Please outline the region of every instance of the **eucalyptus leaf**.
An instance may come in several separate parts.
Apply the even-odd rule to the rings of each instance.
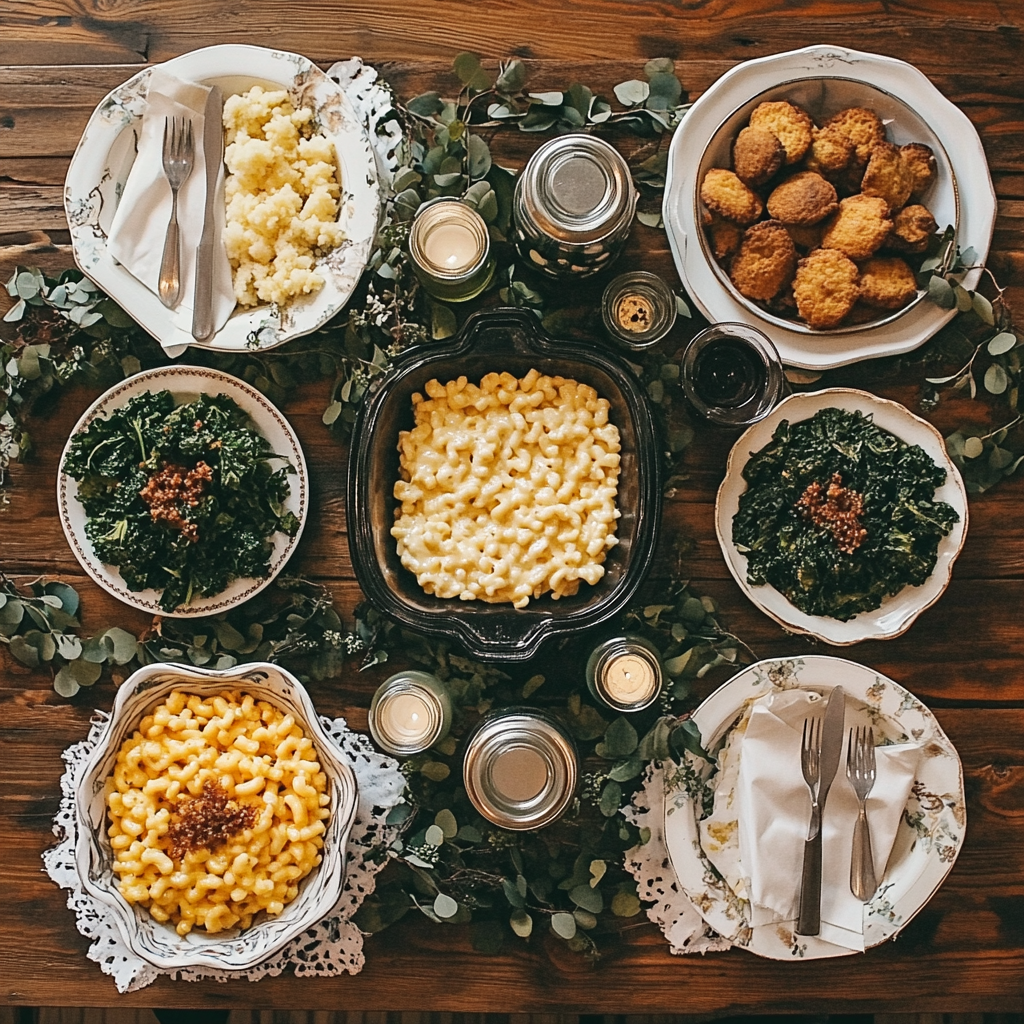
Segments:
[[[980,437],[972,436],[966,438],[964,442],[963,451],[964,457],[968,459],[976,459],[983,453],[984,445]]]
[[[602,859],[596,859],[591,861],[590,868],[591,880],[589,884],[592,888],[596,887],[607,872],[607,862]]]
[[[529,913],[522,909],[517,909],[512,914],[509,920],[510,926],[515,934],[519,937],[525,939],[529,937],[533,930],[533,919]]]
[[[552,107],[558,107],[562,105],[563,101],[563,93],[559,91],[550,91],[546,92],[529,93],[530,98],[545,106]]]
[[[1011,332],[1004,331],[996,335],[988,341],[986,348],[990,355],[995,356],[1004,354],[1014,348],[1017,343],[1017,336]]]
[[[433,116],[440,113],[444,105],[438,92],[432,91],[421,94],[409,101],[406,105],[408,110],[415,114],[426,117]]]
[[[927,289],[928,297],[939,306],[946,309],[954,308],[958,303],[952,287],[947,280],[934,274],[929,280]]]
[[[9,646],[10,652],[15,659],[30,668],[37,668],[40,664],[40,658],[39,653],[35,646],[29,643],[23,635],[16,635],[11,638]]]
[[[609,781],[605,785],[601,793],[598,806],[600,811],[606,818],[610,818],[617,814],[622,802],[622,789],[620,783],[613,781]]]
[[[442,340],[452,336],[457,333],[458,327],[454,312],[447,306],[440,302],[432,302],[431,307],[431,335],[434,340]]]
[[[637,915],[642,908],[639,899],[635,894],[627,892],[619,892],[612,898],[611,905],[612,912],[615,916],[622,917],[632,917]]]
[[[643,103],[650,94],[650,85],[646,82],[633,79],[616,85],[613,90],[616,97],[622,105],[628,107]]]
[[[472,134],[467,137],[468,164],[470,179],[483,179],[491,168],[492,160],[489,148],[483,138],[479,135]]]
[[[435,824],[431,824],[426,830],[425,835],[425,842],[432,846],[440,846],[444,843],[445,837],[442,828]]]
[[[495,86],[498,91],[507,94],[513,94],[519,92],[525,84],[527,76],[525,65],[518,59],[513,59],[508,62],[496,79]]]
[[[975,292],[972,297],[972,307],[977,316],[985,323],[991,326],[995,323],[994,313],[992,305],[988,298],[983,295],[979,292]]]
[[[69,699],[79,692],[80,686],[69,666],[65,665],[56,674],[53,685],[55,691],[61,696]]]
[[[444,808],[435,814],[434,824],[438,826],[442,831],[444,839],[451,839],[455,838],[458,832],[458,825],[455,817],[451,810]]]
[[[553,932],[559,937],[565,940],[571,939],[575,936],[577,928],[576,922],[572,914],[561,912],[552,915],[550,927]]]
[[[98,664],[79,659],[70,663],[69,666],[77,682],[82,686],[91,686],[99,679],[102,671],[102,666]]]
[[[420,767],[420,772],[428,778],[436,782],[441,782],[448,778],[450,774],[450,768],[442,762],[433,761],[429,761]]]
[[[525,900],[524,896],[513,882],[507,878],[502,878],[502,889],[506,898],[511,906],[515,908],[521,908],[525,907]]]
[[[454,917],[459,908],[458,902],[450,896],[444,893],[438,893],[434,901],[433,908],[436,915],[443,920]]]
[[[529,678],[523,687],[522,694],[523,699],[527,699],[541,687],[545,681],[545,676],[540,674],[535,674]]]
[[[620,715],[608,727],[604,735],[603,749],[602,756],[612,759],[626,757],[636,750],[638,743],[638,736],[636,730],[625,716]]]
[[[639,221],[646,226],[653,228],[662,228],[664,224],[660,211],[653,211],[649,212],[643,211],[638,211],[636,216]]]
[[[990,393],[996,395],[1003,394],[1007,388],[1009,383],[1009,379],[1004,368],[1001,364],[993,362],[987,369],[983,379],[985,389]]]

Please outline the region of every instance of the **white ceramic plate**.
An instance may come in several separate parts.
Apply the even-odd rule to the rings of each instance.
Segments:
[[[95,583],[125,603],[148,613],[177,618],[199,617],[225,611],[242,603],[266,587],[283,568],[299,542],[308,512],[309,496],[308,472],[301,447],[293,429],[281,412],[260,393],[243,381],[217,370],[187,366],[171,366],[142,372],[111,388],[84,413],[72,432],[63,452],[57,478],[58,509],[66,538],[79,562]],[[99,561],[85,532],[86,513],[77,498],[78,483],[64,473],[64,465],[72,439],[97,418],[105,418],[141,392],[170,390],[179,405],[195,400],[200,394],[225,394],[248,414],[254,426],[269,441],[271,452],[288,459],[296,473],[288,475],[290,489],[285,508],[295,514],[299,521],[299,528],[293,538],[279,532],[274,534],[269,574],[263,579],[235,579],[222,593],[197,599],[187,606],[168,613],[159,608],[160,592],[155,590],[130,591],[116,568]]]
[[[357,784],[354,774],[321,726],[306,689],[288,672],[270,663],[254,663],[219,671],[159,663],[137,670],[118,690],[111,716],[83,770],[75,795],[78,820],[77,867],[85,891],[111,909],[123,941],[135,955],[165,971],[197,966],[241,971],[261,962],[329,914],[341,896],[346,862],[346,845],[357,807]],[[106,781],[112,773],[118,750],[147,712],[176,688],[203,696],[238,688],[291,713],[317,748],[320,763],[329,780],[331,816],[327,823],[321,862],[301,884],[298,896],[277,916],[259,915],[250,927],[209,935],[198,928],[182,938],[171,924],[157,922],[146,909],[128,903],[120,896],[112,869],[112,854],[107,833]]]
[[[812,332],[801,326],[788,327],[780,319],[754,309],[727,286],[701,243],[695,198],[704,156],[719,130],[736,120],[736,129],[756,101],[795,96],[832,114],[832,105],[848,101],[876,107],[886,119],[892,118],[887,131],[897,142],[920,141],[920,124],[926,124],[944,151],[951,173],[942,175],[927,199],[941,227],[956,223],[960,249],[974,248],[983,262],[989,251],[997,202],[979,135],[965,114],[946,99],[919,69],[892,58],[837,47],[814,46],[746,62],[731,69],[698,98],[675,133],[670,147],[663,216],[676,267],[688,292],[710,322],[750,322],[770,337],[787,365],[813,370],[833,368],[864,359],[905,353],[921,345],[955,314],[924,299],[908,307],[894,320],[867,329],[838,332]],[[821,79],[840,79],[825,92],[818,92]],[[964,285],[973,288],[981,271],[969,272]],[[940,168],[947,162],[937,153]]]
[[[871,725],[882,742],[919,742],[924,752],[884,876],[873,899],[864,908],[864,948],[870,948],[898,934],[923,907],[946,878],[961,848],[966,828],[966,807],[961,763],[957,753],[928,708],[899,684],[858,663],[817,654],[800,659],[767,659],[746,668],[713,693],[693,715],[706,749],[717,751],[747,702],[775,690],[802,688],[824,692],[839,684],[847,693],[846,727]],[[688,763],[679,771],[666,770],[665,841],[678,883],[704,920],[719,934],[755,954],[774,959],[818,958],[848,955],[855,951],[812,936],[795,936],[788,928],[774,924],[750,927],[749,904],[736,896],[726,885],[701,848],[697,817],[712,769],[703,759],[687,755]]]
[[[315,330],[343,308],[365,268],[376,231],[380,204],[374,157],[365,131],[340,87],[304,56],[248,45],[221,45],[194,50],[160,66],[183,80],[220,86],[225,96],[244,92],[254,85],[287,89],[295,102],[311,105],[317,120],[333,143],[338,158],[342,191],[339,218],[348,239],[316,264],[326,282],[318,292],[296,298],[284,306],[238,307],[226,323],[203,347],[229,351],[246,350],[252,334],[264,330],[258,348],[270,348]],[[195,343],[189,331],[174,324],[175,312],[163,306],[158,296],[112,259],[106,241],[123,187],[134,161],[152,68],[147,68],[111,92],[96,108],[74,153],[65,182],[64,198],[75,258],[81,270],[116,300],[143,327],[165,346],[173,349]]]
[[[790,631],[811,636],[840,647],[868,640],[894,638],[909,629],[914,620],[940,597],[948,585],[954,563],[964,544],[968,523],[967,495],[961,476],[948,455],[941,435],[934,427],[899,404],[856,389],[835,388],[787,397],[763,420],[749,428],[731,449],[724,478],[716,499],[716,532],[725,561],[738,585],[755,605]],[[751,586],[746,579],[747,560],[732,541],[732,523],[747,485],[742,473],[751,455],[769,443],[780,421],[803,422],[820,410],[832,407],[871,415],[874,423],[907,443],[920,446],[936,464],[946,469],[946,480],[935,492],[935,500],[948,502],[961,518],[938,544],[936,566],[922,586],[908,586],[884,600],[878,609],[861,613],[844,622],[825,616],[812,616],[800,611],[771,585]]]

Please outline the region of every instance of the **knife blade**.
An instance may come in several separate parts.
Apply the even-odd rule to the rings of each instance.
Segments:
[[[207,340],[214,332],[212,301],[213,264],[216,230],[215,204],[218,198],[217,181],[223,159],[224,145],[222,118],[223,101],[220,87],[212,86],[207,96],[204,114],[203,146],[206,176],[206,194],[203,230],[196,254],[196,267],[193,310],[192,335],[197,341]]]
[[[822,861],[822,821],[828,794],[839,765],[844,738],[845,706],[845,693],[841,686],[834,686],[826,700],[819,757],[819,769],[815,805],[808,836],[805,843],[799,915],[796,932],[801,935],[817,935],[820,931],[820,908]]]

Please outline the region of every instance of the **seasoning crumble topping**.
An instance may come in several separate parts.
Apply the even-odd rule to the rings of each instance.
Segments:
[[[192,470],[177,464],[168,464],[151,476],[140,492],[140,497],[149,507],[153,522],[166,522],[170,528],[180,531],[190,542],[198,541],[198,525],[184,518],[181,513],[181,506],[197,507],[213,477],[213,469],[206,463],[200,460]]]
[[[217,780],[207,779],[200,795],[181,801],[178,818],[169,825],[167,834],[170,841],[169,853],[174,860],[182,860],[187,853],[203,849],[214,850],[240,832],[256,824],[258,813],[256,806],[250,804],[240,805],[231,800],[227,792]]]
[[[840,473],[833,473],[827,490],[818,482],[811,482],[797,501],[796,506],[803,516],[817,526],[827,528],[831,533],[840,551],[846,554],[853,554],[867,536],[867,531],[860,522],[864,511],[863,497],[860,493],[842,485],[842,479]]]

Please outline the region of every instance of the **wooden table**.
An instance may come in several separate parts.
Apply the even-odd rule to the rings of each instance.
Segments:
[[[259,983],[157,984],[124,998],[85,956],[87,947],[60,892],[41,871],[40,854],[50,843],[64,747],[85,735],[92,708],[110,706],[114,686],[106,682],[68,702],[54,695],[49,677],[5,661],[0,669],[0,892],[4,893],[0,941],[2,1000],[15,1005],[123,1005],[552,1012],[929,1011],[1024,1010],[1024,514],[1021,476],[972,502],[969,538],[946,595],[902,638],[844,652],[903,683],[931,705],[964,759],[970,824],[963,851],[946,884],[894,944],[838,961],[770,963],[741,952],[675,959],[653,924],[628,928],[594,968],[552,939],[490,958],[474,953],[462,935],[412,919],[367,941],[367,966],[359,976],[313,982],[286,976]],[[249,5],[245,10],[224,0],[139,5],[26,1],[0,5],[0,101],[0,270],[4,281],[17,262],[56,268],[72,264],[60,191],[68,160],[92,108],[107,91],[144,66],[214,42],[253,42],[294,49],[324,64],[357,53],[374,63],[406,97],[430,87],[451,91],[450,57],[466,48],[493,59],[512,54],[528,57],[532,84],[541,89],[582,81],[609,94],[612,84],[639,74],[647,57],[670,55],[692,99],[735,62],[814,42],[844,44],[911,60],[969,115],[982,135],[1000,202],[991,263],[1024,310],[1024,75],[1020,63],[1024,6],[1004,0],[842,3],[735,0],[689,4],[620,0],[554,6],[534,0],[493,4],[409,2],[376,9],[332,0]],[[0,510],[0,562],[7,573],[56,575],[81,589],[85,632],[118,622],[141,630],[147,622],[103,594],[85,578],[63,539],[53,498],[57,458],[73,422],[95,395],[79,389],[66,397],[55,416],[32,423],[37,456],[14,470],[12,502]],[[662,554],[681,533],[696,541],[687,568],[698,589],[717,598],[727,623],[762,656],[806,653],[809,644],[786,634],[745,599],[728,575],[712,530],[713,500],[732,437],[704,429],[684,458],[689,479],[666,504]],[[330,586],[346,616],[358,599],[345,539],[343,449],[320,424],[328,384],[301,388],[284,408],[303,442],[314,480],[313,515],[300,547],[299,569]],[[320,709],[365,727],[368,699],[381,675],[353,675],[311,688]],[[676,279],[663,233],[638,225],[623,264],[639,264]],[[860,368],[828,375],[831,384],[872,380],[873,389],[916,407],[918,383],[910,376],[875,379]],[[985,414],[983,407],[952,399],[934,416],[940,427]],[[512,135],[494,143],[503,161],[520,164],[537,140]]]

